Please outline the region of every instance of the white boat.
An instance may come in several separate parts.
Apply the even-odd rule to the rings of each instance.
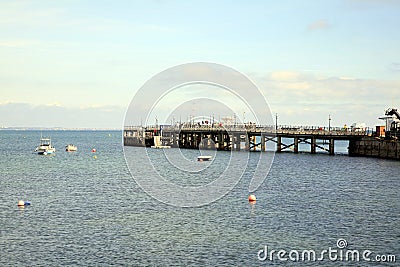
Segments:
[[[162,149],[167,149],[171,147],[167,145],[162,145],[161,136],[154,136],[154,146],[151,146],[151,148]]]
[[[69,152],[77,151],[77,146],[76,146],[72,144],[69,144],[65,146],[66,151]]]
[[[56,150],[51,144],[51,139],[49,138],[43,138],[41,137],[40,141],[40,145],[35,149],[35,153],[36,152],[41,155],[45,155],[54,153]]]
[[[204,161],[208,161],[212,159],[212,156],[199,156],[198,155],[197,160],[201,162]]]

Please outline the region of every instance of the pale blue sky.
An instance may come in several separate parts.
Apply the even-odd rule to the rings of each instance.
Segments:
[[[227,65],[249,76],[266,96],[273,113],[277,112],[283,124],[326,125],[328,114],[332,114],[333,124],[340,125],[361,122],[374,126],[385,109],[391,106],[400,107],[400,1],[380,0],[304,1],[85,1],[0,1],[0,126],[120,127],[127,107],[135,92],[152,76],[165,69],[182,63],[202,61]]]

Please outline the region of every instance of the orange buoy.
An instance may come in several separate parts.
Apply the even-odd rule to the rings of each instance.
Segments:
[[[92,150],[93,153],[97,151],[94,147]]]
[[[23,200],[19,200],[18,202],[18,206],[21,207],[21,206],[25,206],[25,202]]]
[[[248,201],[251,202],[255,202],[256,200],[256,199],[255,195],[251,194],[250,196],[249,194]]]

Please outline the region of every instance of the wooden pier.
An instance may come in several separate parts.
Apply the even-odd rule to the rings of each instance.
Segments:
[[[310,153],[315,154],[318,148],[327,152],[333,156],[335,152],[335,140],[346,140],[351,141],[360,140],[367,135],[367,131],[352,131],[348,129],[337,127],[332,127],[326,128],[320,127],[298,126],[261,126],[252,124],[230,125],[212,125],[190,124],[183,124],[175,126],[149,126],[145,127],[137,126],[127,126],[124,130],[124,146],[149,146],[153,145],[153,136],[162,136],[162,144],[174,147],[193,149],[206,149],[229,150],[267,151],[267,142],[272,142],[276,144],[276,152],[281,152],[287,150],[291,150],[295,153],[299,153],[299,143],[308,144],[310,147]]]

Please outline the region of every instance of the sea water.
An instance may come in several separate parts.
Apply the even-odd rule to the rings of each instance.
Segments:
[[[269,253],[273,250],[295,251],[314,250],[320,257],[320,252],[329,249],[344,253],[348,250],[372,251],[372,255],[396,255],[398,264],[400,254],[400,162],[388,160],[337,155],[280,153],[276,155],[270,171],[264,182],[254,193],[257,198],[256,204],[248,204],[249,184],[260,152],[247,153],[238,152],[247,168],[239,182],[224,196],[212,203],[194,208],[175,207],[161,202],[146,194],[131,175],[124,158],[124,151],[132,158],[149,157],[162,159],[162,150],[149,150],[147,155],[139,154],[140,148],[128,147],[122,148],[120,131],[42,131],[43,136],[50,136],[57,150],[54,155],[41,156],[33,152],[39,142],[40,131],[4,131],[0,133],[0,266],[60,266],[64,265],[87,266],[263,266],[279,264],[324,266],[367,265],[376,266],[380,264],[363,261],[356,262],[338,258],[333,261],[326,253],[324,261],[311,261],[295,262],[286,256],[286,261],[279,259],[276,252],[272,253],[273,259],[267,258],[263,260],[265,247]],[[198,173],[190,176],[164,164],[162,170],[172,181],[186,185],[198,186],[213,179],[213,175]],[[231,152],[218,152],[216,160],[211,163],[210,168],[223,169]],[[185,157],[195,159],[200,152],[196,150],[181,150]],[[64,146],[70,143],[77,145],[78,152],[64,152]],[[19,208],[16,203],[21,199],[32,202],[30,206]],[[338,240],[345,240],[348,245],[342,249],[338,249]],[[136,168],[142,168],[139,159]],[[91,152],[94,147],[98,152]]]

